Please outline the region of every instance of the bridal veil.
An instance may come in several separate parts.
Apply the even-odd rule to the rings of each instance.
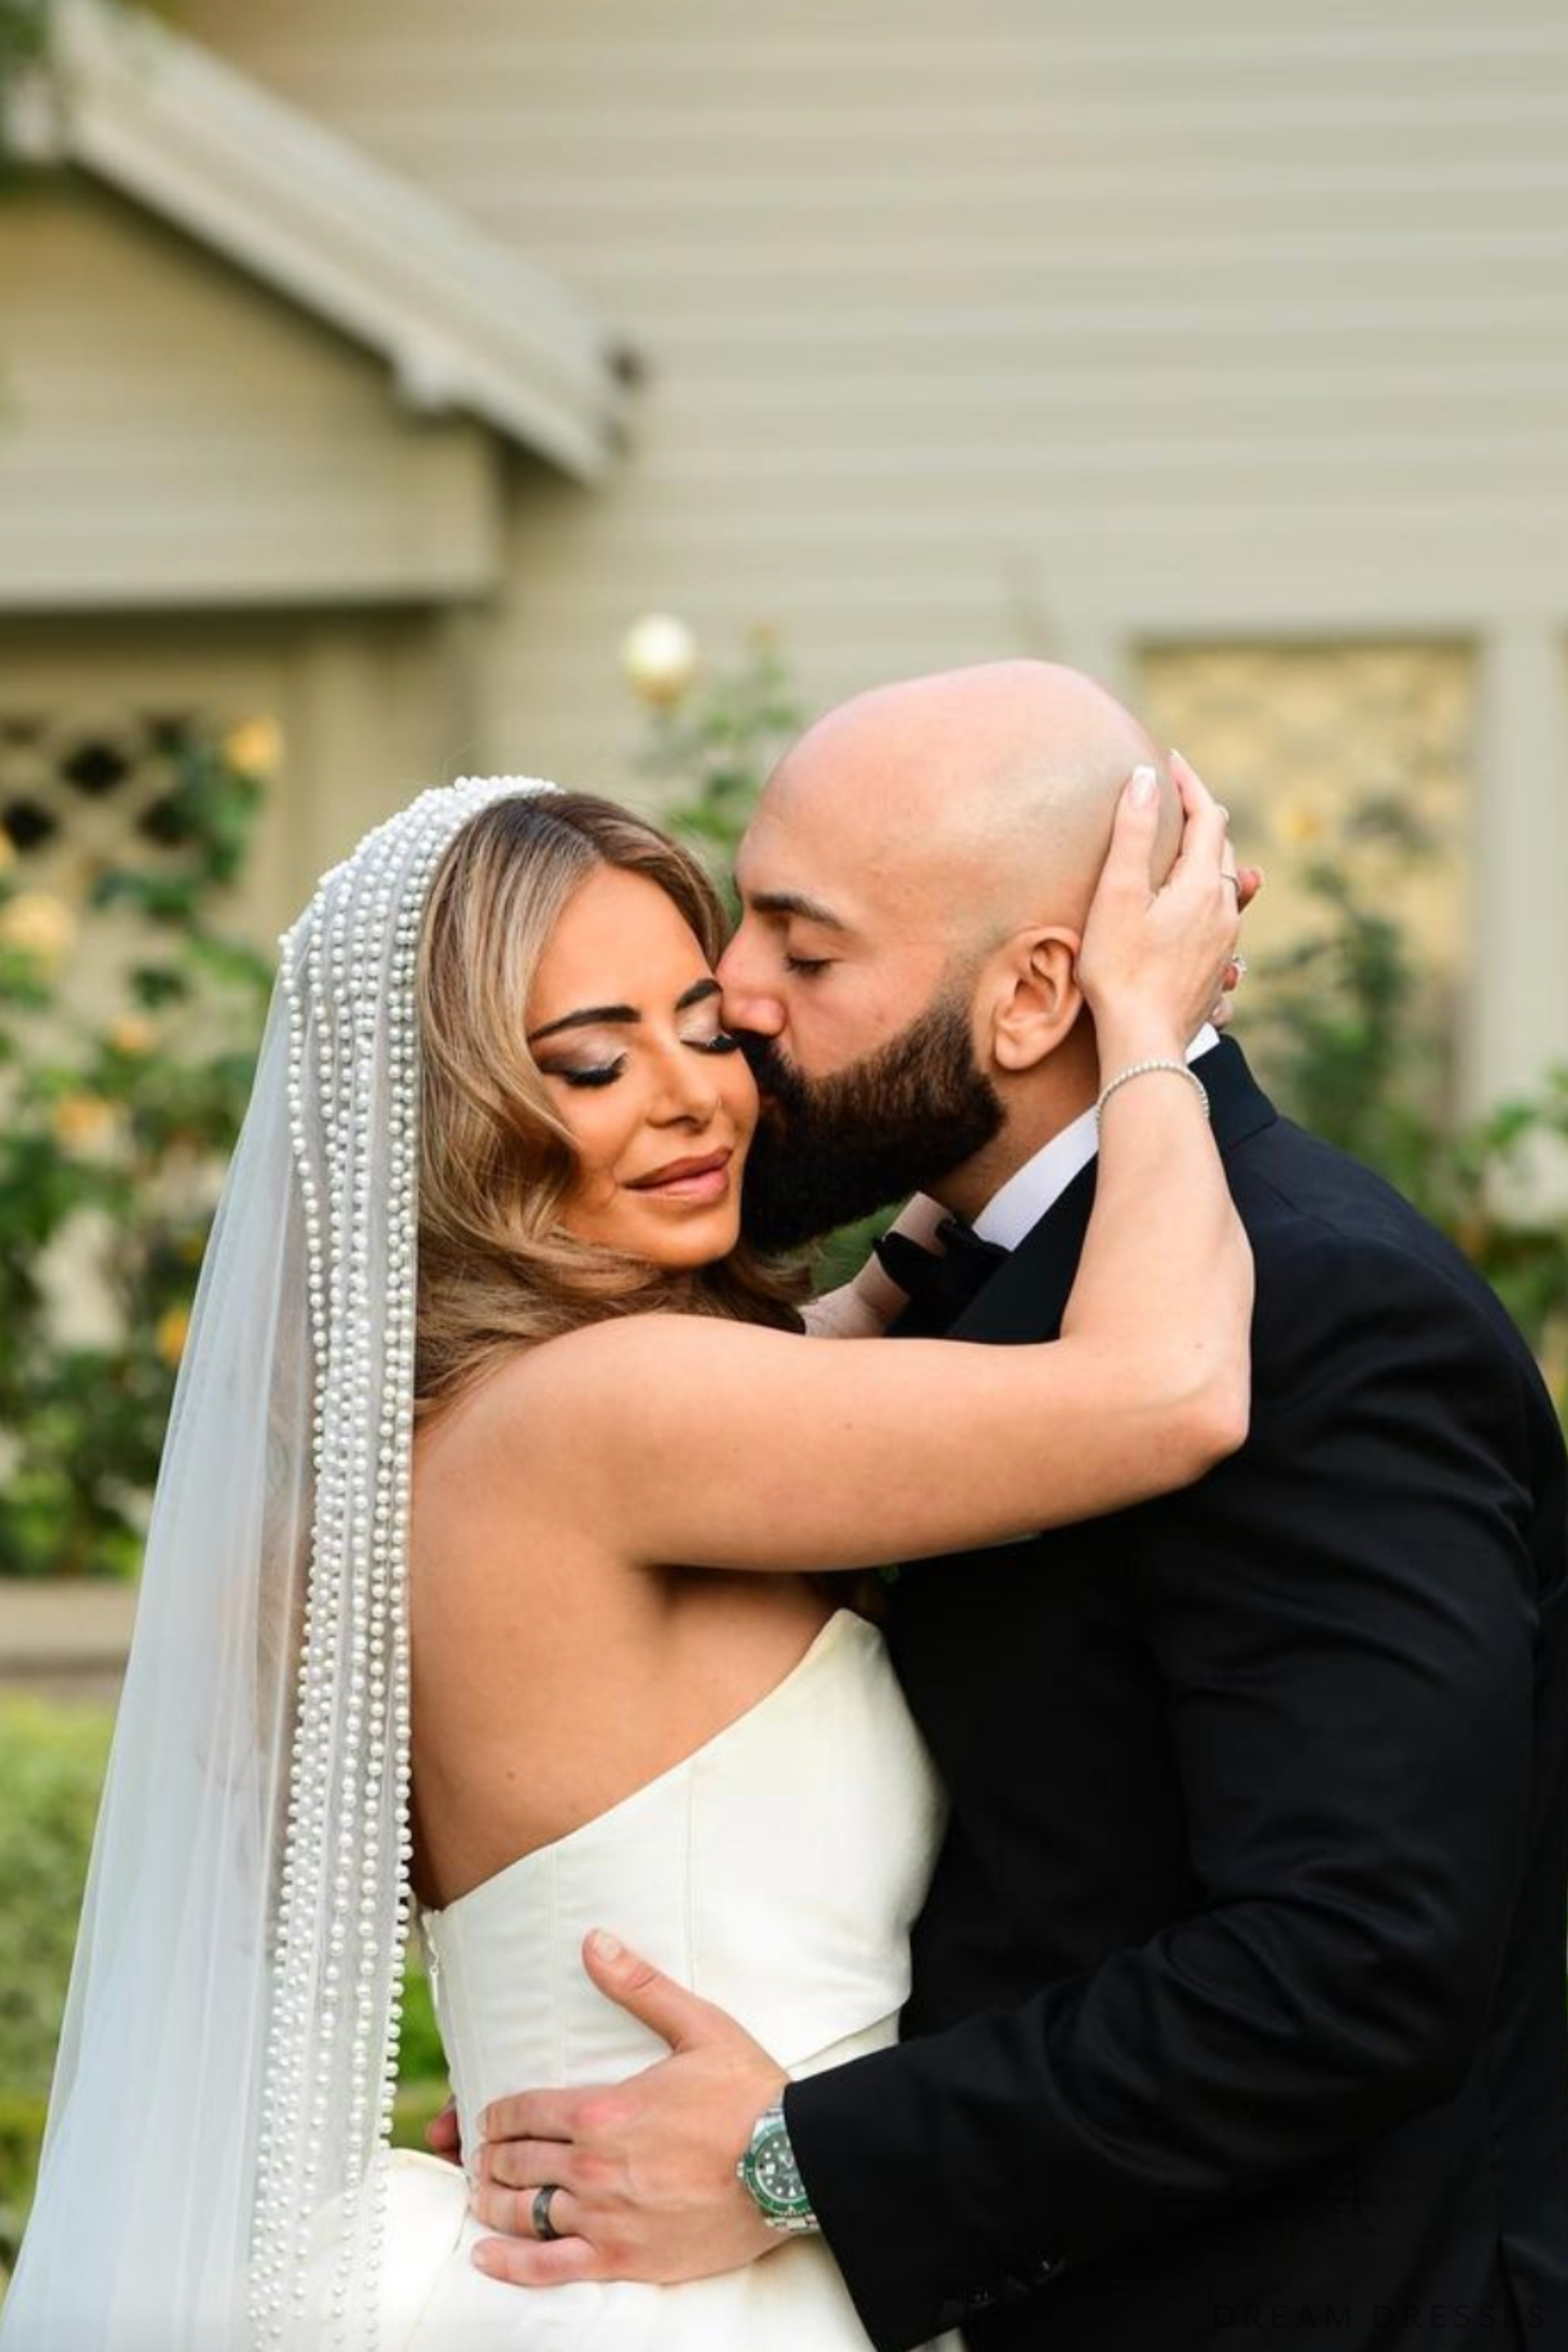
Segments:
[[[463,824],[496,797],[552,789],[527,779],[466,781],[422,795],[328,876],[287,938],[252,1096],[204,1265],[155,1496],[132,1645],[86,1895],[36,2205],[0,2326],[3,2352],[302,2352],[371,2346],[382,2229],[381,2174],[395,2078],[399,1987],[408,1918],[409,1676],[404,1579],[413,1419],[418,1090],[415,982],[423,910],[439,859]]]

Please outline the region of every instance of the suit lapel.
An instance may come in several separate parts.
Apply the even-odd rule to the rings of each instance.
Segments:
[[[1095,1196],[1097,1162],[1089,1163],[1047,1212],[951,1328],[949,1338],[995,1344],[1020,1344],[1056,1337],[1076,1275]],[[1214,1131],[1222,1157],[1276,1120],[1278,1113],[1254,1080],[1239,1046],[1226,1038],[1201,1058],[1196,1070],[1209,1094]]]

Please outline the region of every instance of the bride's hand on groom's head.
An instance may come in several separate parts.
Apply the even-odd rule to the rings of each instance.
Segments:
[[[1208,1017],[1211,1025],[1221,1032],[1227,1028],[1235,1013],[1234,996],[1247,970],[1247,962],[1238,947],[1226,966],[1221,983],[1221,991]],[[1263,869],[1257,866],[1237,864],[1234,869],[1238,914],[1244,916],[1264,886],[1266,877]],[[1173,781],[1177,774],[1199,782],[1190,765],[1180,752],[1172,751],[1170,761]]]
[[[1228,840],[1228,816],[1181,755],[1173,753],[1169,771],[1183,809],[1183,832],[1175,858],[1163,884],[1151,887],[1163,806],[1153,769],[1136,770],[1118,804],[1110,847],[1086,921],[1076,970],[1105,1045],[1108,1037],[1125,1058],[1184,1048],[1239,979],[1236,960],[1242,912],[1263,882],[1258,869],[1237,867]]]

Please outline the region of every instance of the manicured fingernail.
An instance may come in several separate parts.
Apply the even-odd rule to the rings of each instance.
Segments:
[[[1157,778],[1153,767],[1141,764],[1132,772],[1129,786],[1129,799],[1131,806],[1143,809],[1152,803],[1157,794]]]
[[[475,2267],[487,2274],[500,2275],[500,2263],[487,2242],[480,2242],[473,2250],[471,2258]]]
[[[604,1929],[595,1929],[590,1935],[589,1941],[597,1958],[607,1963],[613,1963],[622,1957],[623,1948],[616,1938]]]

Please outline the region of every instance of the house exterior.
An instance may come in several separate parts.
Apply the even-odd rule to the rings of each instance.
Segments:
[[[68,104],[26,100],[22,132],[61,164],[0,209],[0,798],[47,805],[69,837],[68,761],[100,738],[134,770],[134,726],[170,709],[275,720],[288,754],[253,910],[270,928],[367,821],[434,776],[501,769],[632,791],[641,717],[616,672],[621,634],[644,611],[677,612],[721,662],[757,621],[777,628],[813,708],[889,676],[1018,651],[1076,660],[1125,691],[1221,788],[1272,878],[1257,938],[1288,934],[1301,853],[1337,855],[1342,814],[1368,797],[1400,796],[1432,826],[1443,854],[1388,885],[1449,972],[1462,1090],[1476,1104],[1531,1086],[1568,1044],[1568,20],[1551,0],[1325,0],[1305,14],[1224,0],[869,0],[761,12],[721,0],[181,0],[176,29],[61,0]]]

